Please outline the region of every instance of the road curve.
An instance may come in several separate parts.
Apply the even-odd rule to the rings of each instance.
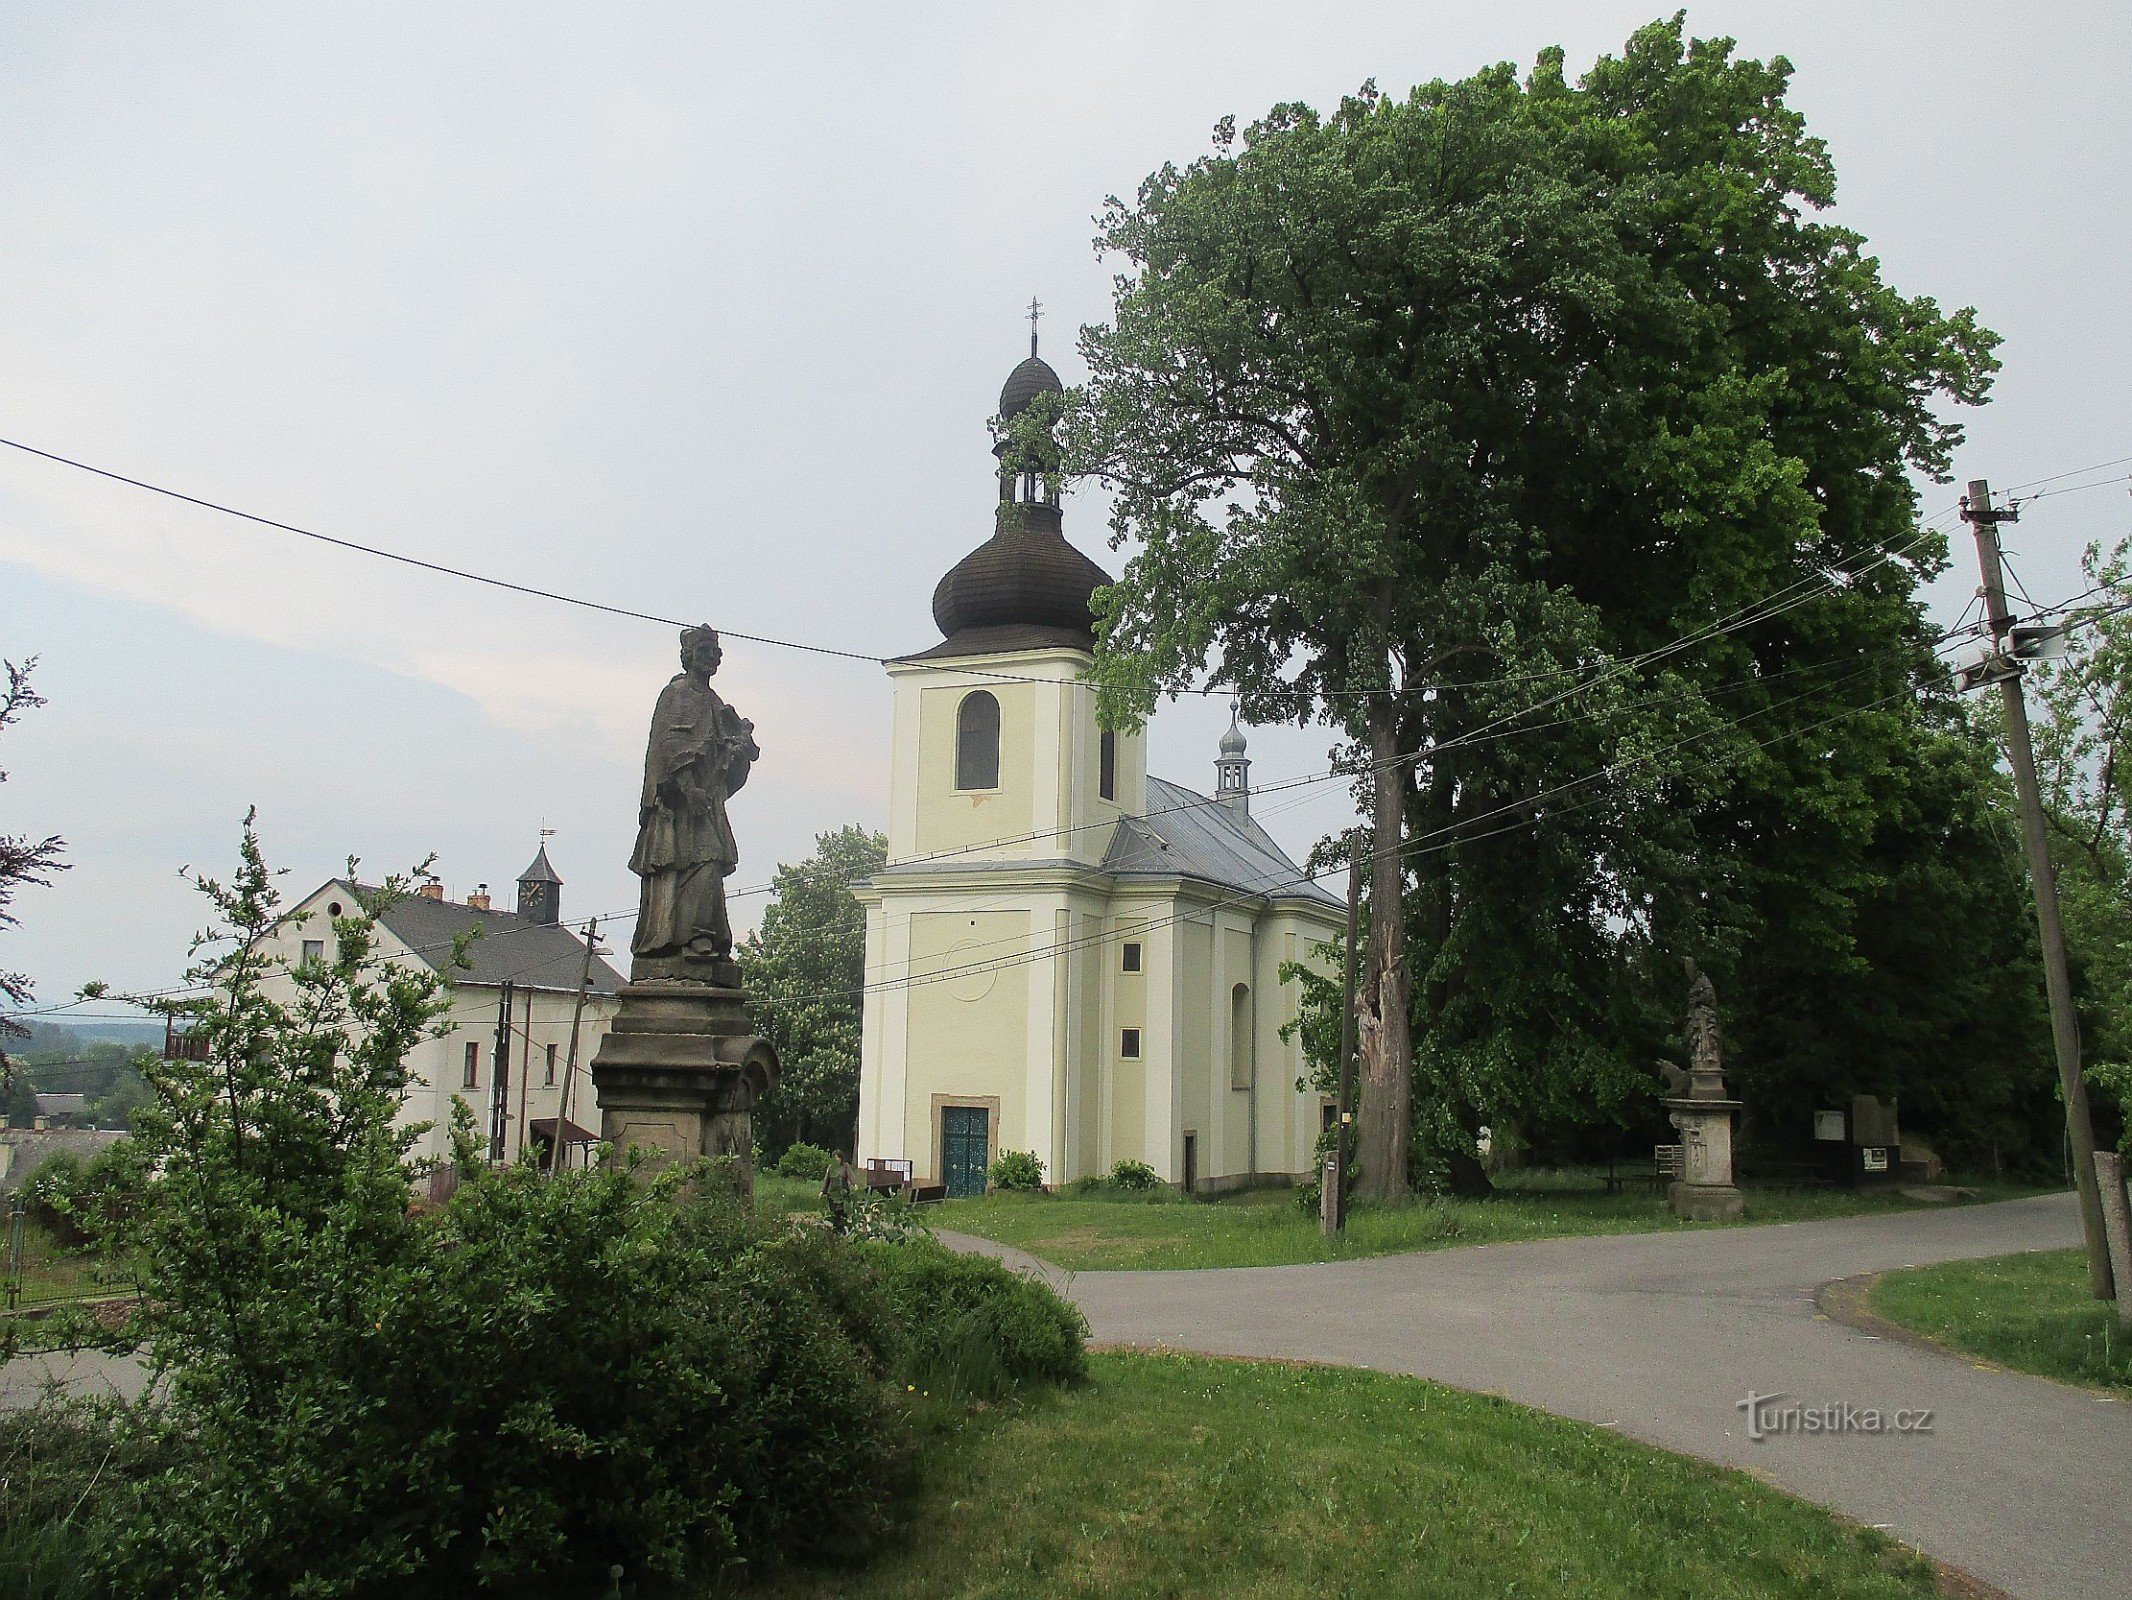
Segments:
[[[2132,1600],[2132,1407],[2092,1392],[1978,1365],[1831,1320],[1816,1307],[1816,1291],[1833,1280],[1929,1262],[2077,1245],[2078,1221],[2070,1195],[1777,1226],[1550,1240],[1292,1267],[1066,1274],[1044,1269],[1085,1311],[1095,1340],[1241,1356],[1304,1359],[1421,1376],[1607,1426],[1653,1444],[1737,1467],[1898,1537],[2025,1600]],[[1805,1405],[1932,1412],[1930,1432],[1777,1433],[1753,1440],[1740,1402],[1751,1392]],[[960,1237],[951,1242],[1016,1257],[998,1246]]]

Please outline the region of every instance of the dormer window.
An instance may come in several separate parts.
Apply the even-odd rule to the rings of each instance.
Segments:
[[[1099,764],[1099,796],[1106,801],[1114,801],[1116,797],[1116,775],[1117,737],[1114,731],[1106,729],[1100,733]]]
[[[976,690],[965,696],[958,707],[957,722],[956,790],[993,790],[999,787],[1000,708],[996,697],[988,691]]]

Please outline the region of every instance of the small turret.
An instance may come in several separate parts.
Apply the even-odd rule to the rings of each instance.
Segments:
[[[533,861],[518,878],[517,914],[521,917],[536,924],[556,925],[559,920],[561,879],[547,858],[543,841]]]
[[[1221,737],[1216,765],[1217,773],[1216,800],[1239,816],[1249,816],[1249,784],[1248,771],[1251,763],[1246,755],[1247,741],[1233,712],[1231,728]]]

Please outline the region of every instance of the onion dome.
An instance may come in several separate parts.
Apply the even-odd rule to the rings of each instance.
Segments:
[[[956,655],[1060,645],[1093,651],[1094,619],[1090,603],[1094,590],[1111,582],[1109,574],[1063,538],[1061,511],[1054,505],[1017,501],[999,505],[995,535],[966,556],[940,580],[931,602],[935,622],[947,638],[927,656]]]
[[[1063,385],[1053,368],[1032,351],[1031,355],[1012,370],[999,396],[998,415],[1002,423],[1022,414],[1040,394],[1063,394]]]
[[[1027,440],[1013,450],[1004,436],[994,448],[1000,458],[998,503],[993,536],[968,554],[938,582],[931,608],[945,641],[909,660],[1061,647],[1090,652],[1095,648],[1092,592],[1114,581],[1103,569],[1064,539],[1055,472],[1056,452],[1047,439]],[[1056,372],[1036,354],[1033,322],[1037,308],[1032,301],[1031,354],[1011,372],[1001,392],[995,428],[1027,410],[1040,395],[1064,392]]]
[[[1219,740],[1219,753],[1226,757],[1243,755],[1247,748],[1247,741],[1236,719],[1232,716],[1232,724]]]

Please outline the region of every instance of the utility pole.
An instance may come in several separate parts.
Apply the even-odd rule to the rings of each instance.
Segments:
[[[498,1020],[492,1065],[492,1097],[489,1160],[494,1164],[505,1160],[507,1134],[509,1126],[509,1088],[514,984],[506,979],[501,986]]]
[[[2091,1291],[2098,1300],[2112,1300],[2114,1291],[2094,1161],[2095,1146],[2082,1071],[2079,1029],[2070,986],[2063,931],[2021,679],[2024,666],[2007,648],[2014,625],[2005,594],[1997,524],[2018,519],[2017,508],[1995,509],[1988,480],[1973,480],[1962,503],[1962,518],[1972,524],[1983,581],[1982,591],[1992,641],[1986,674],[1999,684],[2007,727],[2009,758],[2022,811],[2023,837],[2036,908],[2051,1022],[2079,1200]]]
[[[597,917],[587,923],[586,944],[580,983],[576,994],[567,1052],[567,1062],[558,1108],[555,1144],[551,1159],[551,1172],[562,1172],[572,1087],[578,1057],[581,1021],[588,996],[592,965],[597,944]]]
[[[1346,1223],[1348,1180],[1353,1114],[1353,1067],[1356,1041],[1355,998],[1357,979],[1357,946],[1362,860],[1360,827],[1350,829],[1345,951],[1336,1112],[1336,1138],[1333,1167],[1333,1194],[1327,1207],[1321,1209],[1329,1232],[1343,1231]]]

